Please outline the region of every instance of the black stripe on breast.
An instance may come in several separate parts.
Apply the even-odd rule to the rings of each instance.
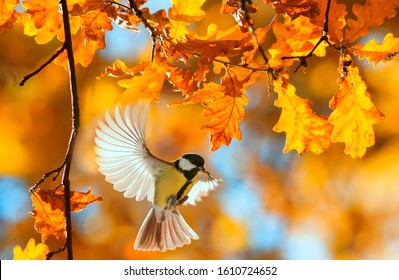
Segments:
[[[176,196],[178,202],[182,197],[187,188],[192,182],[193,181],[189,180],[187,181],[186,181],[184,185],[180,188]]]

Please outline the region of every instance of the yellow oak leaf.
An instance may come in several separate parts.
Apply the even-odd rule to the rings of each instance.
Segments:
[[[131,104],[139,102],[143,102],[152,103],[159,102],[159,98],[164,81],[165,73],[165,67],[161,64],[156,65],[147,65],[142,71],[141,75],[136,75],[129,79],[123,79],[118,81],[118,85],[126,89],[116,100],[117,103],[126,104]]]
[[[375,67],[380,61],[385,62],[399,57],[399,38],[395,38],[392,33],[388,33],[385,37],[383,42],[379,45],[374,38],[365,45],[361,44],[362,45],[357,45],[349,48],[349,52],[350,51],[361,58],[359,59],[367,58],[368,62],[373,62]]]
[[[273,130],[279,133],[284,132],[286,133],[286,143],[283,152],[287,153],[295,149],[300,154],[310,151],[318,155],[328,149],[331,144],[330,137],[332,129],[332,125],[327,122],[327,118],[313,113],[311,101],[297,96],[295,87],[291,84],[289,84],[286,76],[280,75],[278,79],[274,81],[274,90],[278,93],[278,97],[274,103],[276,107],[282,108],[281,115]]]
[[[24,26],[24,33],[29,36],[35,36],[35,39],[38,44],[43,44],[47,43],[53,39],[57,34],[60,30],[62,26],[62,16],[59,9],[59,2],[50,0],[31,0],[27,1],[23,1],[22,6],[27,10],[22,14],[19,22]]]
[[[349,155],[353,158],[360,158],[364,156],[367,148],[375,144],[373,125],[385,117],[375,106],[370,99],[370,95],[367,90],[367,86],[359,74],[359,69],[353,63],[349,55],[346,56],[341,58],[341,65],[339,70],[343,74],[338,80],[339,88],[329,103],[330,108],[334,110],[327,120],[334,126],[331,137],[332,142],[341,142],[345,143],[345,153]],[[351,65],[347,65],[348,60]]]
[[[367,0],[364,5],[357,3],[354,4],[352,8],[353,13],[357,18],[357,20],[352,19],[348,19],[347,23],[348,27],[345,33],[345,42],[349,43],[353,43],[358,39],[364,36],[368,33],[368,28],[374,26],[379,26],[383,24],[385,19],[388,19],[393,17],[397,14],[396,9],[399,5],[399,0]]]
[[[0,32],[1,32],[7,29],[11,29],[18,18],[19,14],[15,11],[15,6],[20,2],[17,0],[0,0],[0,8],[1,6],[0,13]]]
[[[47,255],[50,251],[47,245],[43,243],[38,243],[40,244],[35,245],[35,240],[32,238],[30,238],[24,250],[18,245],[14,247],[13,252],[14,256],[13,260],[45,260]]]
[[[43,190],[39,188],[31,195],[32,203],[34,209],[31,213],[31,217],[35,219],[35,230],[41,234],[42,242],[44,242],[50,235],[54,235],[56,238],[61,240],[65,239],[65,218],[64,214],[65,210],[64,193],[62,190],[52,191],[54,190]],[[86,193],[71,191],[70,195],[71,207],[71,211],[78,212],[84,208],[90,203],[103,201],[101,197],[92,195],[91,189]]]
[[[198,21],[204,18],[206,15],[205,11],[201,9],[206,0],[183,0],[185,1],[177,0],[172,0],[172,6],[168,12],[170,20],[170,26],[169,35],[175,43],[185,37],[185,35],[189,33],[187,26],[194,22]]]

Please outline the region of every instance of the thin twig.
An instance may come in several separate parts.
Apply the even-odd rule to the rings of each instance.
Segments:
[[[70,90],[71,96],[72,118],[72,126],[71,133],[65,158],[65,166],[62,178],[62,184],[64,187],[65,209],[66,229],[66,241],[65,243],[67,251],[67,259],[72,260],[73,258],[72,235],[71,207],[70,200],[70,179],[69,179],[72,162],[73,153],[77,135],[80,124],[80,113],[78,101],[78,95],[76,75],[72,39],[68,11],[67,0],[60,0],[62,8],[62,13],[64,26],[65,44],[67,52],[69,69]]]
[[[259,42],[256,36],[253,26],[252,22],[251,24],[252,19],[249,14],[249,13],[246,8],[247,4],[252,4],[252,0],[241,0],[241,8],[244,12],[245,16],[245,19],[248,24],[248,29],[250,32],[253,40],[256,42],[258,49],[262,56],[262,57],[267,65],[268,61],[268,59],[265,52],[263,48]]]
[[[64,161],[61,166],[53,170],[46,173],[30,188],[30,192],[34,192],[38,187],[41,184],[49,177],[53,174],[56,173],[52,180],[56,180],[56,179],[60,173],[62,169],[65,165],[65,161]]]
[[[48,252],[46,256],[46,260],[50,260],[54,255],[64,251],[66,248],[66,241],[64,245],[64,246],[59,248],[59,249],[52,251],[50,251],[49,254]]]
[[[155,44],[157,40],[157,33],[155,29],[150,25],[147,19],[147,18],[144,17],[143,13],[138,7],[134,0],[129,0],[129,5],[131,9],[138,18],[140,19],[143,24],[149,31],[152,38],[153,44]]]
[[[31,78],[40,72],[53,61],[66,49],[65,44],[65,42],[62,47],[52,56],[43,64],[36,70],[29,74],[23,77],[23,79],[19,82],[19,86],[24,86],[25,83]]]
[[[318,47],[322,42],[326,42],[330,47],[334,47],[328,38],[328,30],[329,14],[331,2],[331,0],[328,0],[326,9],[325,14],[324,22],[322,31],[322,35],[319,40],[308,54],[303,56],[284,56],[281,58],[282,60],[289,59],[299,59],[300,63],[294,72],[298,71],[300,67],[307,67],[307,62],[308,58],[310,58]]]

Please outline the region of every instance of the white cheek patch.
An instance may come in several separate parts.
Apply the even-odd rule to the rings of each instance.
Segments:
[[[188,171],[192,170],[197,167],[188,160],[184,158],[181,158],[179,161],[179,167],[181,170]]]

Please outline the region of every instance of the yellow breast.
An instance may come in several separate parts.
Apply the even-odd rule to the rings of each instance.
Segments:
[[[187,181],[187,180],[182,173],[176,170],[174,166],[170,166],[164,170],[162,174],[156,178],[155,183],[154,204],[160,207],[166,207],[168,204],[168,200],[172,195],[176,196],[179,191],[184,185]],[[195,177],[182,194],[181,198],[185,197],[191,189],[195,181]]]

